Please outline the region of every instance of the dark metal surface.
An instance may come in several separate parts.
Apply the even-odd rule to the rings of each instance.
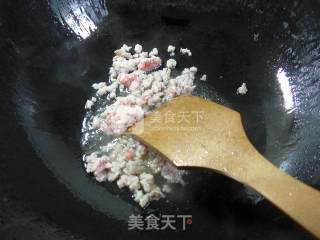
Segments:
[[[118,190],[111,184],[98,184],[85,173],[81,162],[80,133],[85,101],[92,93],[90,87],[92,83],[106,80],[114,49],[125,43],[130,44],[140,43],[149,48],[156,46],[164,51],[169,44],[192,48],[193,60],[183,60],[186,66],[193,64],[208,75],[208,83],[198,82],[197,93],[241,112],[248,135],[255,146],[269,159],[283,170],[315,187],[320,186],[320,83],[319,79],[320,21],[320,6],[318,1],[209,1],[205,0],[165,1],[138,1],[110,0],[106,5],[101,0],[52,0],[48,1],[0,1],[0,41],[1,161],[3,179],[0,184],[16,192],[18,197],[26,206],[30,206],[40,219],[48,219],[54,222],[70,235],[77,233],[88,239],[161,238],[173,239],[183,237],[189,239],[199,237],[206,239],[312,239],[312,237],[265,200],[255,203],[248,198],[247,190],[240,184],[214,173],[196,171],[192,174],[193,182],[170,198],[170,202],[158,201],[144,211],[131,201],[128,192]],[[128,231],[128,215],[133,214],[193,214],[193,223],[187,231]],[[1,239],[24,239],[7,233],[5,220],[0,226]],[[235,90],[243,82],[247,83],[249,90],[248,96],[235,95]],[[20,218],[18,209],[12,218]],[[51,238],[62,239],[66,236],[57,235]],[[7,208],[1,202],[0,209]],[[36,228],[33,232],[42,232]]]

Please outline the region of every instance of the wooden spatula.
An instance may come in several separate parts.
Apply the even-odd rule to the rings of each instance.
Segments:
[[[251,187],[261,194],[292,218],[320,239],[320,192],[310,187],[281,171],[262,156],[249,141],[243,127],[240,114],[237,112],[215,103],[193,96],[181,96],[165,104],[130,129],[129,133],[134,135],[143,142],[157,150],[173,162],[178,167],[200,167],[212,169],[232,178]]]

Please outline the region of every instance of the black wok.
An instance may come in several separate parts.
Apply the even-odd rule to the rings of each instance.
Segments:
[[[191,48],[194,57],[183,61],[186,66],[193,64],[209,76],[207,82],[198,82],[196,93],[237,110],[242,114],[247,134],[257,149],[281,169],[310,185],[319,189],[320,183],[320,87],[319,73],[320,59],[320,1],[303,1],[230,1],[186,0],[182,1],[110,0],[105,3],[101,0],[37,0],[17,1],[1,1],[0,10],[0,97],[1,103],[0,128],[1,138],[0,239],[69,239],[76,234],[78,239],[171,239],[180,238],[193,239],[197,237],[203,239],[313,239],[308,233],[269,203],[238,183],[218,174],[197,170],[188,176],[190,184],[169,197],[170,201],[160,200],[144,210],[135,204],[126,190],[120,191],[112,184],[97,184],[84,170],[81,158],[82,154],[80,143],[85,100],[92,94],[90,87],[92,83],[106,80],[114,49],[125,43],[130,44],[140,43],[147,48],[157,47],[164,51],[169,44]],[[186,229],[150,231],[144,230],[128,230],[128,219],[131,214],[151,215],[191,214],[193,222]],[[242,82],[246,82],[250,92],[245,96],[234,94]],[[26,218],[26,209],[33,212],[33,219]]]

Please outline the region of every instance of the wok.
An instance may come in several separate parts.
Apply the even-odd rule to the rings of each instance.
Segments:
[[[241,113],[247,134],[256,148],[282,170],[316,188],[320,187],[320,84],[319,75],[320,57],[320,2],[315,0],[304,1],[196,0],[159,1],[95,0],[37,0],[16,1],[0,1],[0,38],[1,162],[1,194],[0,239],[7,239],[114,239],[174,239],[178,238],[193,239],[197,237],[204,239],[310,239],[313,237],[268,202],[244,186],[216,173],[200,170],[192,171],[188,177],[188,185],[169,196],[169,201],[160,200],[144,210],[135,204],[126,190],[118,190],[112,183],[99,184],[85,173],[82,161],[81,132],[85,101],[92,95],[91,84],[106,80],[114,50],[124,43],[131,44],[139,43],[149,49],[156,47],[164,51],[169,44],[190,48],[193,53],[192,59],[182,59],[185,66],[194,65],[209,76],[207,82],[197,81],[196,94],[233,108]],[[128,219],[131,214],[151,215],[192,215],[192,222],[185,231],[180,227],[175,230],[128,230]],[[236,88],[246,81],[249,91],[246,96],[236,95]],[[32,212],[32,218],[25,217],[28,211]]]

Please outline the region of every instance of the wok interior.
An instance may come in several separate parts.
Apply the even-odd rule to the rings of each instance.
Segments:
[[[19,158],[25,168],[16,169],[13,161],[8,162],[8,168],[15,170],[10,177],[29,180],[21,182],[14,180],[26,195],[35,202],[40,198],[49,201],[38,204],[37,208],[50,212],[51,217],[69,226],[68,219],[73,219],[72,214],[55,212],[48,206],[68,196],[67,203],[79,199],[75,207],[61,206],[69,211],[82,213],[83,218],[76,221],[78,225],[87,218],[94,219],[98,234],[108,230],[103,227],[103,222],[114,219],[114,231],[127,227],[125,222],[131,213],[145,214],[154,213],[180,214],[191,213],[199,224],[193,228],[193,232],[214,232],[222,236],[231,229],[233,235],[253,237],[250,231],[265,231],[277,229],[279,236],[290,230],[291,237],[304,236],[304,232],[294,225],[265,200],[255,206],[242,185],[215,173],[198,170],[188,176],[189,185],[169,197],[169,202],[162,200],[152,204],[147,210],[142,210],[131,201],[128,192],[119,190],[110,183],[99,185],[85,173],[81,160],[80,133],[85,100],[92,95],[91,84],[106,80],[114,49],[125,43],[131,45],[139,43],[147,49],[156,47],[164,52],[169,44],[191,48],[193,54],[192,58],[177,59],[183,64],[179,68],[195,65],[208,76],[207,82],[196,81],[196,94],[228,106],[240,112],[249,138],[259,151],[283,170],[316,187],[320,185],[320,147],[318,138],[320,130],[320,101],[318,72],[319,58],[319,14],[318,1],[293,2],[263,1],[215,1],[211,3],[204,1],[185,1],[181,4],[164,1],[142,1],[131,3],[124,1],[108,1],[106,6],[99,1],[88,2],[84,0],[72,4],[67,1],[51,1],[47,12],[40,12],[41,6],[31,10],[22,5],[15,10],[17,15],[21,14],[28,19],[26,23],[21,23],[22,35],[6,30],[10,37],[4,43],[11,59],[4,76],[8,76],[4,88],[11,103],[6,108],[15,112],[7,118],[16,119],[28,138],[24,141],[20,140],[25,152],[34,151],[38,157]],[[34,196],[39,190],[27,188],[30,183],[37,183],[40,189],[52,188],[58,192],[53,196]],[[237,95],[236,88],[246,81],[249,91],[246,97]],[[285,225],[282,232],[274,226],[280,215]],[[81,17],[86,13],[92,21],[86,23]],[[82,14],[76,10],[82,6]],[[56,17],[56,22],[52,22],[52,15]],[[26,171],[30,172],[30,176],[24,176]],[[85,24],[91,25],[89,32]]]

